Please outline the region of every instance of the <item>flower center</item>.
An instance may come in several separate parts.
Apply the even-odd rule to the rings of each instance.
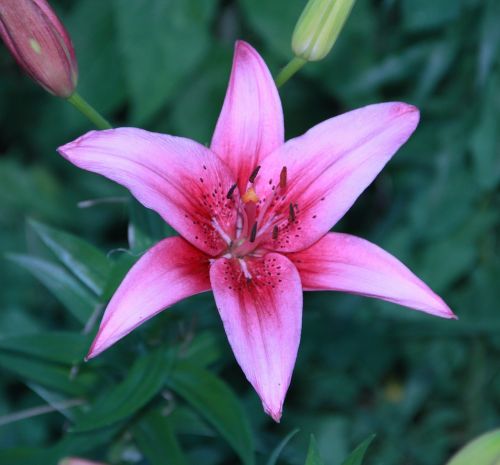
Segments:
[[[246,190],[241,196],[236,206],[238,212],[236,229],[234,238],[229,237],[215,225],[214,226],[228,244],[228,248],[222,255],[227,258],[237,258],[241,263],[243,272],[246,271],[244,259],[247,256],[259,257],[264,255],[267,251],[265,245],[279,240],[282,233],[292,224],[297,222],[296,218],[298,210],[298,205],[287,202],[287,168],[284,166],[276,183],[270,178],[269,183],[271,189],[267,197],[260,197],[254,184],[261,166],[257,166],[249,177]],[[227,198],[231,200],[238,184],[234,184],[227,193]]]

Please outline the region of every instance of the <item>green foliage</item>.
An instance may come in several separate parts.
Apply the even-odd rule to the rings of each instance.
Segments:
[[[138,445],[152,465],[163,465],[166,461],[173,465],[187,465],[187,460],[175,434],[171,421],[168,417],[157,411],[152,411],[141,420],[133,429],[133,434]]]
[[[305,465],[324,465],[324,463],[320,456],[316,441],[313,435],[311,435],[309,445],[308,451],[306,459]]]
[[[146,323],[92,362],[83,362],[105,306],[124,275],[148,247],[175,232],[154,213],[135,203],[124,190],[97,176],[78,170],[55,154],[56,147],[93,128],[72,107],[43,93],[18,71],[11,57],[0,46],[0,132],[0,253],[8,256],[0,268],[0,420],[0,465],[55,465],[63,457],[76,455],[115,465],[266,463],[288,465],[307,463],[344,464],[431,465],[444,463],[467,442],[500,422],[500,382],[496,368],[499,356],[500,251],[498,237],[500,229],[500,3],[496,0],[358,0],[333,50],[325,60],[308,65],[281,90],[288,138],[333,115],[376,101],[403,100],[417,105],[421,111],[420,128],[335,229],[365,237],[395,254],[445,298],[460,318],[458,322],[443,321],[388,304],[332,293],[306,293],[301,348],[280,426],[269,421],[230,352],[210,293],[187,299]],[[75,43],[80,69],[80,93],[117,125],[135,125],[209,143],[228,81],[234,39],[247,39],[261,52],[275,75],[291,56],[290,38],[304,0],[145,0],[139,1],[53,0]],[[39,407],[50,408],[53,412],[13,422],[8,415]],[[353,448],[374,431],[378,437],[364,457],[370,438]],[[452,459],[451,465],[470,452],[473,443]],[[75,399],[83,403],[68,409],[59,406]],[[304,432],[290,439],[297,426]],[[309,432],[314,434],[307,457]]]
[[[62,267],[50,261],[27,255],[15,254],[9,254],[8,259],[25,268],[31,273],[54,294],[73,316],[84,325],[87,322],[94,311],[98,304],[98,300],[81,283],[71,276],[71,274]]]
[[[167,362],[164,354],[160,351],[155,351],[137,360],[123,381],[102,394],[91,407],[89,411],[85,412],[77,421],[73,429],[74,432],[83,432],[109,426],[130,416],[146,405],[158,392],[163,386],[167,372]]]
[[[238,400],[224,382],[202,368],[188,365],[180,365],[174,369],[167,381],[174,391],[183,397],[210,423],[214,426],[236,451],[245,465],[254,465],[254,451],[253,440],[249,424],[244,411],[239,404]]]
[[[60,231],[54,229],[35,221],[31,221],[30,225],[40,237],[43,242],[55,255],[60,261],[98,296],[102,295],[104,286],[110,273],[110,264],[104,254],[92,245],[73,235]]]
[[[283,438],[272,452],[267,463],[267,465],[276,465],[277,462],[280,455],[283,450],[287,445],[300,430],[298,428],[293,430],[287,435]]]
[[[372,435],[366,439],[358,446],[356,448],[343,463],[342,465],[362,465],[366,452],[368,448],[372,442],[376,435]]]

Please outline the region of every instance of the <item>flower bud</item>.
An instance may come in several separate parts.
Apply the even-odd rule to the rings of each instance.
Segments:
[[[351,10],[355,0],[309,0],[309,1],[299,19],[295,28],[292,39],[292,48],[295,55],[308,61],[317,61],[323,59],[329,52],[333,46]]]
[[[58,465],[105,465],[105,464],[89,461],[88,460],[75,457],[69,457],[60,461]]]
[[[0,0],[0,36],[18,63],[31,78],[52,94],[65,98],[69,97],[75,90],[78,75],[76,58],[70,38],[66,30],[49,5],[45,0]]]
[[[473,440],[466,445],[453,456],[447,463],[447,465],[500,465],[500,430],[498,429],[484,434]]]

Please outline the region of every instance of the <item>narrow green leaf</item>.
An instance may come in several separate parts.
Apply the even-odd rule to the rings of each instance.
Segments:
[[[117,260],[113,262],[107,283],[103,293],[102,300],[107,302],[112,296],[120,284],[127,273],[137,260],[140,256],[135,256],[128,253],[124,253],[119,256]]]
[[[224,382],[205,369],[185,364],[178,364],[167,380],[167,384],[197,410],[228,442],[246,465],[254,465],[254,449],[252,436],[249,423],[244,411],[235,395]]]
[[[164,384],[168,368],[168,360],[162,352],[156,351],[138,359],[129,372],[125,380],[112,388],[96,401],[92,408],[80,418],[73,430],[75,432],[87,431],[108,426],[126,418],[133,414],[148,403],[158,392]]]
[[[27,255],[13,254],[8,254],[7,258],[28,270],[35,277],[51,291],[56,298],[83,324],[87,322],[98,304],[96,297],[74,278],[68,271],[52,262],[39,258]]]
[[[349,456],[343,463],[342,465],[362,465],[365,454],[368,448],[374,439],[376,434],[372,434],[367,438],[360,444],[359,444]]]
[[[0,350],[8,350],[58,363],[67,364],[73,364],[82,361],[88,349],[90,341],[89,337],[78,333],[57,331],[47,332],[0,338]]]
[[[73,456],[85,456],[88,452],[99,448],[108,447],[113,444],[113,438],[121,431],[121,425],[118,424],[111,427],[101,429],[93,431],[83,432],[79,433],[73,432],[66,433],[63,438],[51,448],[54,456],[59,460],[64,457]],[[37,465],[55,465],[57,461],[55,462],[41,462]]]
[[[135,438],[140,450],[151,465],[164,465],[167,463],[170,465],[187,465],[187,461],[174,432],[171,423],[170,418],[162,415],[159,411],[152,411],[141,420],[133,430],[133,434]]]
[[[93,373],[87,372],[79,372],[73,380],[70,376],[70,369],[63,366],[37,360],[30,359],[21,355],[13,354],[0,353],[0,366],[14,373],[27,381],[33,381],[58,391],[75,396],[83,395],[90,390],[96,381],[96,377]]]
[[[176,407],[170,414],[169,419],[175,431],[183,435],[190,435],[210,437],[215,437],[217,434],[215,430],[209,426],[205,420],[201,417],[199,413],[195,411],[189,406],[185,406],[181,405]]]
[[[316,441],[314,435],[311,435],[309,445],[308,451],[306,459],[305,465],[324,465],[324,463],[320,456]]]
[[[205,367],[220,360],[221,356],[221,347],[220,340],[216,335],[211,332],[206,331],[198,334],[196,336],[187,346],[181,348],[182,358],[198,366]]]
[[[69,270],[94,292],[98,295],[102,295],[104,286],[107,281],[111,267],[110,263],[104,254],[95,247],[87,242],[71,234],[57,230],[38,222],[31,220],[30,225],[45,244]]]
[[[164,238],[177,235],[175,231],[155,212],[145,207],[132,197],[129,202],[130,222],[128,230],[128,236],[129,246],[132,252],[140,254]]]
[[[267,465],[275,465],[281,453],[288,443],[300,430],[296,428],[289,433],[276,447],[271,454],[267,463]]]
[[[1,449],[0,452],[0,464],[17,465],[30,465],[53,464],[53,454],[47,449],[38,448],[16,447],[17,448]]]

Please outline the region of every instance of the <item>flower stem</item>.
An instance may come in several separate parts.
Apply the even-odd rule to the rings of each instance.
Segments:
[[[75,92],[66,100],[70,103],[85,116],[99,129],[111,129],[112,127],[110,123],[96,110],[76,92]]]
[[[281,87],[284,84],[297,72],[308,62],[303,59],[298,57],[294,57],[279,73],[275,80],[277,87]]]

